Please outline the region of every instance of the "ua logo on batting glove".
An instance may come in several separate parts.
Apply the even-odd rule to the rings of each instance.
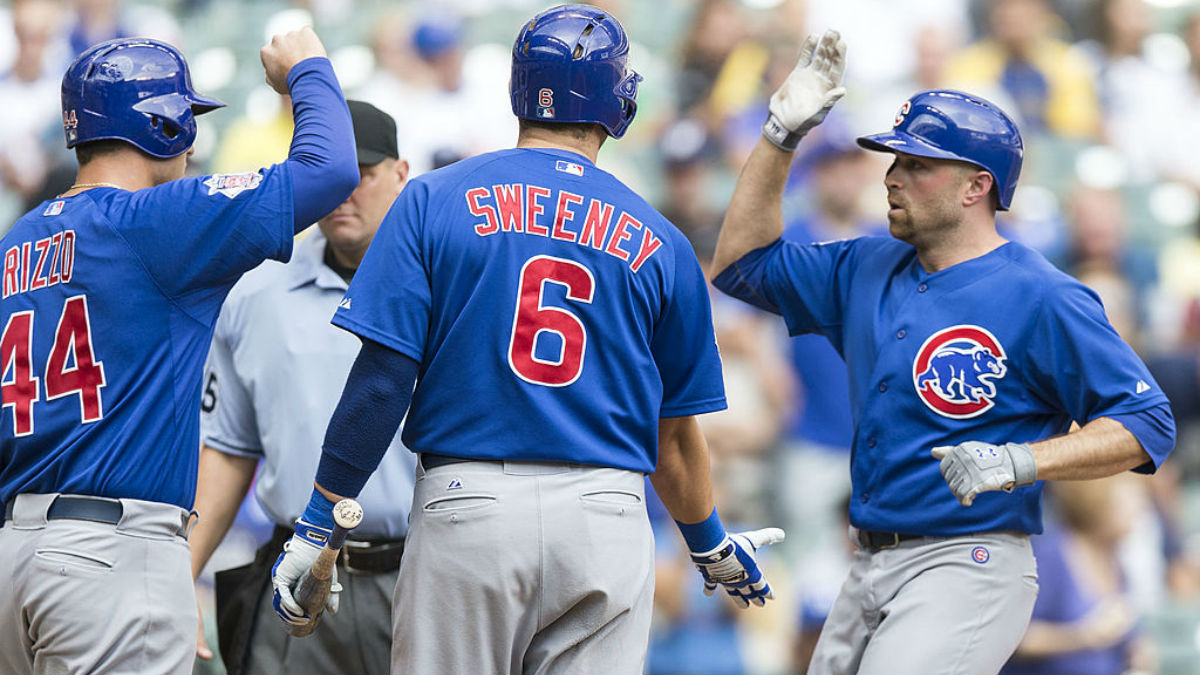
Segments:
[[[767,528],[748,532],[726,535],[718,546],[706,552],[691,552],[691,558],[704,578],[704,594],[710,597],[718,585],[723,586],[728,594],[735,599],[742,608],[748,608],[751,602],[759,606],[765,605],[766,600],[774,598],[773,592],[759,569],[755,553],[760,546],[782,542],[785,536],[783,530],[776,528]]]
[[[996,445],[969,440],[956,446],[940,446],[932,449],[933,457],[941,460],[940,471],[957,499],[965,506],[971,506],[975,497],[980,492],[1001,490],[1012,492],[1015,487],[1031,485],[1036,482],[1037,470],[1035,459],[1030,446],[1024,443],[1011,443]]]
[[[332,534],[332,529],[317,526],[300,519],[296,521],[294,536],[284,544],[284,552],[279,556],[272,569],[272,583],[274,588],[273,605],[275,611],[282,621],[290,625],[304,625],[313,620],[296,601],[293,596],[293,590],[302,575],[310,569]],[[335,567],[331,579],[331,586],[325,609],[331,614],[336,614],[338,607],[338,593],[343,589],[337,581],[337,571]]]

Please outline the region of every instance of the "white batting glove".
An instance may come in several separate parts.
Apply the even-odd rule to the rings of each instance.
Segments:
[[[794,151],[801,138],[810,130],[821,123],[835,103],[846,93],[841,85],[845,68],[846,46],[836,30],[828,30],[819,38],[814,34],[808,36],[802,46],[800,56],[796,66],[770,100],[768,118],[762,127],[763,135],[776,146],[786,151]]]
[[[741,608],[748,608],[751,603],[762,607],[768,599],[774,599],[774,594],[757,565],[756,550],[761,546],[782,542],[785,537],[784,531],[778,528],[766,528],[743,533],[727,534],[718,546],[706,552],[691,552],[691,558],[704,578],[704,594],[710,597],[718,585],[723,586],[728,594],[735,599]]]
[[[1011,493],[1015,487],[1031,485],[1036,482],[1037,470],[1035,459],[1030,446],[1024,443],[1011,443],[996,445],[974,441],[968,441],[955,446],[940,446],[932,449],[933,457],[941,460],[940,469],[951,490],[963,506],[971,506],[976,495],[981,492],[1001,490]]]
[[[273,606],[280,619],[289,625],[305,625],[314,619],[294,600],[293,591],[302,575],[309,571],[333,531],[308,523],[303,520],[297,520],[293,537],[284,543],[284,552],[279,556],[272,569]],[[331,579],[331,586],[325,610],[335,615],[339,605],[339,594],[343,587],[337,582],[337,571],[335,567]]]

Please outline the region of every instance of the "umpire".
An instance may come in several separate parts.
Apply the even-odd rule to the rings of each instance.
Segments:
[[[398,157],[396,121],[368,103],[349,100],[361,180],[353,194],[298,244],[290,264],[266,264],[246,275],[231,292],[221,311],[205,370],[202,406],[202,449],[196,507],[201,516],[192,534],[193,577],[198,576],[231,524],[260,464],[255,490],[257,501],[276,524],[273,538],[258,550],[252,564],[216,574],[218,635],[222,657],[229,673],[387,673],[391,641],[391,607],[412,497],[415,457],[394,438],[380,468],[359,497],[367,517],[344,547],[336,574],[349,601],[338,615],[328,611],[316,631],[305,639],[291,638],[273,617],[270,572],[310,495],[324,431],[360,345],[358,339],[328,323],[376,230],[406,180],[409,164]],[[337,594],[331,594],[330,609],[338,606]],[[200,641],[200,658],[210,657]]]

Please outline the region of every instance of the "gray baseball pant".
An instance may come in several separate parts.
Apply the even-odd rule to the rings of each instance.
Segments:
[[[392,674],[437,675],[579,674],[636,675],[642,674],[651,618],[653,589],[653,538],[645,506],[643,474],[634,472],[561,463],[474,461],[437,466],[427,472],[418,466],[410,528],[394,600]]]
[[[187,512],[177,506],[123,498],[123,515],[117,525],[72,519],[47,520],[47,511],[57,494],[22,494],[15,497],[13,516],[0,530],[0,576],[10,584],[9,590],[0,594],[0,672],[13,675],[29,673],[44,675],[64,673],[189,675],[193,669],[197,614],[187,541],[178,534]]]
[[[897,547],[871,552],[860,548],[855,553],[851,569],[822,630],[808,671],[809,675],[985,675],[997,673],[1016,648],[1030,620],[1038,590],[1036,565],[1027,534],[993,532],[953,537],[927,537],[903,541]]]

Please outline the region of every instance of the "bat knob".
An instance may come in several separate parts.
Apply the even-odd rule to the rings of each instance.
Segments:
[[[361,523],[363,516],[363,510],[359,503],[353,499],[343,499],[335,504],[333,510],[333,518],[336,525],[346,530],[351,530],[357,527]]]

